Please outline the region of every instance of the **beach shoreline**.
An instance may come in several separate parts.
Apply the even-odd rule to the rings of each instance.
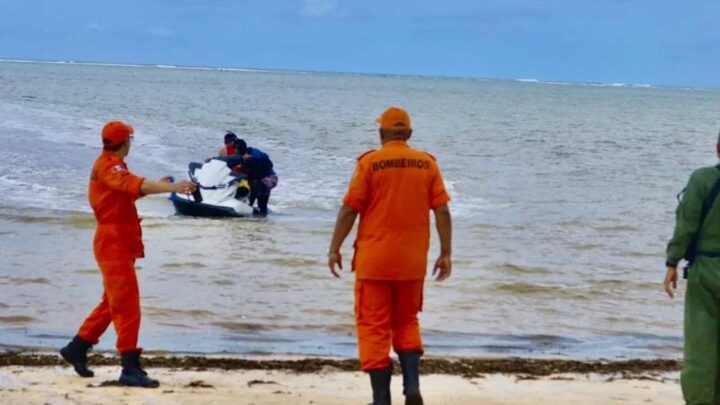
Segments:
[[[90,361],[96,374],[94,378],[80,378],[57,356],[49,354],[9,352],[0,354],[0,402],[7,404],[80,404],[137,403],[170,404],[182,403],[255,404],[366,404],[371,396],[364,373],[359,372],[356,359],[279,356],[227,357],[220,355],[200,356],[148,355],[145,361],[146,369],[162,383],[159,389],[126,388],[118,386],[119,361],[117,357],[105,354],[92,354]],[[429,357],[422,364],[422,385],[426,404],[593,404],[648,403],[673,404],[681,402],[678,374],[679,361],[673,360],[582,361],[574,360],[505,358],[462,358],[444,359]],[[395,402],[402,399],[402,378],[397,367],[392,383]]]
[[[119,358],[108,354],[92,354],[90,362],[97,375],[89,379],[80,378],[57,356],[46,353],[7,352],[0,354],[0,402],[11,404],[19,403],[44,404],[170,403],[325,404],[366,404],[370,396],[365,374],[359,371],[356,359],[278,356],[230,357],[220,355],[198,356],[148,354],[145,360],[146,369],[162,383],[156,390],[119,387],[116,382],[119,372]],[[681,395],[678,382],[680,361],[674,360],[579,361],[575,360],[506,358],[459,358],[445,359],[429,357],[422,362],[422,385],[427,404],[560,404],[657,403],[681,403]],[[402,379],[397,366],[393,382],[394,399],[402,399]]]

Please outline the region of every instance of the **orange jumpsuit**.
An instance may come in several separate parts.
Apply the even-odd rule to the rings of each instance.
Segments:
[[[136,258],[144,257],[141,228],[134,201],[141,196],[141,187],[144,179],[131,174],[122,158],[111,152],[105,151],[96,161],[93,167],[89,184],[89,199],[98,223],[94,240],[94,253],[102,273],[104,290],[100,303],[85,320],[78,333],[79,338],[95,345],[112,321],[117,335],[117,350],[121,353],[140,351],[137,345],[141,316],[138,284],[134,264]]]
[[[423,305],[423,285],[427,270],[427,256],[430,238],[430,209],[445,205],[449,200],[440,171],[433,157],[426,153],[410,148],[405,141],[396,140],[385,143],[381,150],[367,152],[358,158],[356,170],[343,203],[361,214],[352,266],[356,274],[355,297],[355,311],[361,367],[365,371],[386,368],[391,362],[389,354],[392,345],[396,351],[423,351],[417,315]]]

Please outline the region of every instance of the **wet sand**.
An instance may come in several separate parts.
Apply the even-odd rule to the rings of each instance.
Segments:
[[[357,370],[357,360],[313,358],[237,358],[149,355],[145,364],[152,375],[161,381],[161,387],[153,390],[118,387],[115,381],[119,373],[118,358],[95,354],[92,359],[96,376],[90,379],[79,378],[54,355],[6,353],[0,355],[0,403],[63,404],[151,403],[156,404],[194,403],[245,404],[366,404],[371,396],[367,377]],[[592,404],[637,403],[674,404],[682,402],[678,379],[679,363],[673,360],[634,360],[623,362],[591,362],[533,359],[428,359],[423,362],[423,390],[427,404]],[[397,403],[402,397],[401,376],[393,377],[393,391]]]

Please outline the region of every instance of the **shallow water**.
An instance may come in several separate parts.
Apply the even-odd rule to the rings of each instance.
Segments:
[[[682,294],[672,303],[661,292],[665,244],[672,231],[675,197],[694,167],[713,164],[720,91],[706,90],[612,87],[456,79],[38,64],[0,63],[0,345],[58,346],[74,332],[101,294],[100,277],[91,254],[93,221],[86,199],[87,174],[98,151],[98,131],[107,119],[120,118],[136,126],[136,140],[128,162],[132,171],[155,178],[168,174],[183,178],[187,162],[210,156],[219,148],[224,129],[231,129],[271,155],[281,179],[269,205],[274,213],[266,220],[210,220],[174,216],[171,203],[159,195],[140,200],[147,258],[138,262],[144,311],[141,341],[145,348],[192,352],[355,354],[352,308],[352,275],[334,280],[325,267],[325,254],[338,208],[357,155],[378,145],[374,119],[388,104],[402,105],[412,113],[415,132],[411,143],[436,155],[451,193],[455,232],[453,278],[442,284],[428,280],[422,322],[429,351],[435,354],[510,354],[582,357],[678,356],[681,343]],[[100,347],[113,348],[111,332]],[[429,261],[437,254],[435,235]],[[350,255],[348,240],[343,253]]]

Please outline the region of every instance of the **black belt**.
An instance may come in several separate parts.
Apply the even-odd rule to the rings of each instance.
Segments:
[[[720,257],[720,251],[706,252],[701,251],[697,253],[697,256],[703,256],[707,257],[716,258]]]
[[[696,255],[696,260],[698,256],[699,257],[720,258],[720,251],[714,251],[710,252],[704,251],[699,251]],[[689,269],[694,263],[695,259],[693,261],[689,263],[684,267],[683,272],[683,277],[684,279],[688,279]]]

